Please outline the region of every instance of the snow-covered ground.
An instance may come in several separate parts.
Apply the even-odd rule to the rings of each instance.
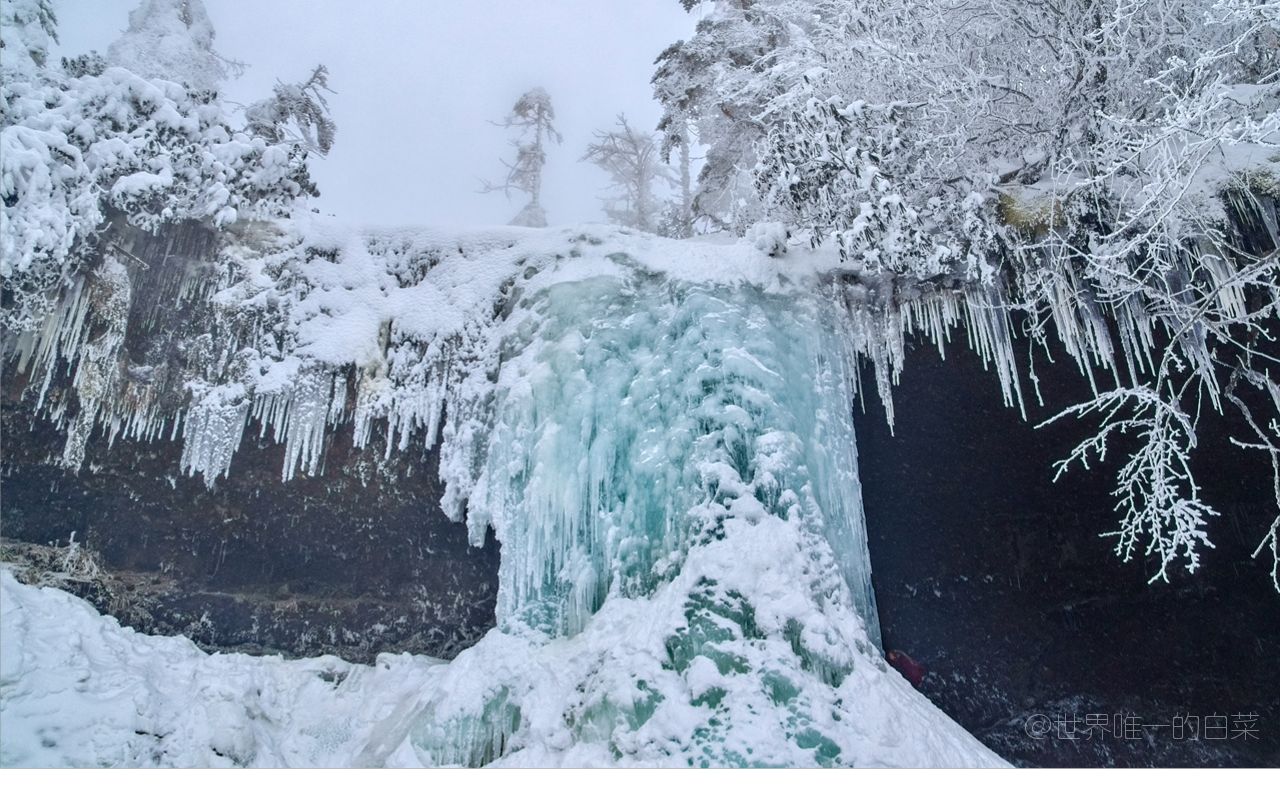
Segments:
[[[124,628],[83,601],[59,590],[22,585],[6,570],[0,571],[0,766],[410,766],[424,763],[412,734],[425,706],[454,690],[488,660],[522,660],[529,648],[495,632],[451,665],[421,656],[383,655],[374,666],[353,665],[331,657],[298,660],[230,654],[205,654],[185,638],[146,636]],[[843,728],[850,764],[902,766],[997,766],[1003,762],[911,689],[904,679],[864,658],[838,691],[845,708]],[[579,637],[543,648],[526,672],[540,693],[522,740],[526,745],[497,764],[614,763],[605,745],[573,744],[555,738],[553,712],[569,696],[589,654],[620,659],[641,657],[657,624],[647,603],[623,602],[599,614],[613,617]],[[680,720],[653,717],[645,734],[654,741],[681,739]],[[800,747],[766,754],[773,763],[810,763]],[[756,733],[763,747],[772,736],[769,716],[761,716]],[[680,763],[684,753],[674,753],[653,763]],[[641,754],[628,762],[646,763]]]
[[[388,722],[395,719],[397,708],[412,704],[440,662],[425,657],[385,656],[374,666],[355,666],[332,657],[287,661],[279,657],[204,653],[186,638],[141,635],[96,612],[88,603],[57,589],[23,586],[5,569],[0,577],[0,766],[329,766],[361,764],[362,751],[380,741]]]

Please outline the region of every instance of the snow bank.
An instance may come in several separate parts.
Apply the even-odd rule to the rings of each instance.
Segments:
[[[429,658],[383,655],[375,666],[351,665],[331,656],[290,662],[278,657],[204,653],[186,638],[141,635],[98,613],[85,602],[60,590],[22,585],[6,570],[0,570],[0,767],[182,766],[345,766],[361,764],[366,752],[382,752],[396,708],[412,703],[441,662]]]
[[[575,683],[585,672],[597,676],[587,691],[602,698],[622,680],[612,667],[642,659],[665,617],[679,610],[665,594],[657,603],[658,616],[644,603],[622,602],[612,605],[584,637],[542,647],[495,632],[450,666],[426,657],[382,655],[374,666],[352,665],[332,657],[287,661],[279,657],[203,653],[185,638],[144,636],[100,615],[86,603],[59,590],[20,585],[7,570],[0,570],[0,765],[5,767],[90,766],[413,766],[424,762],[409,737],[424,709],[442,696],[467,697],[464,686],[484,675],[521,666],[538,689],[537,701],[529,706],[525,746],[497,764],[612,763],[607,742],[569,744],[556,737],[556,714],[578,690]],[[912,690],[897,674],[867,663],[844,683],[846,734],[841,743],[857,742],[857,763],[869,765],[992,766],[1002,762]],[[690,719],[664,714],[643,729],[654,741],[688,735]],[[779,708],[766,700],[755,723],[763,741]],[[798,746],[767,753],[773,763],[807,762]],[[678,763],[678,757],[643,751],[632,756],[630,763]],[[706,693],[716,678],[698,681],[699,674],[716,671],[700,666],[685,689]],[[812,709],[829,697],[807,699]]]

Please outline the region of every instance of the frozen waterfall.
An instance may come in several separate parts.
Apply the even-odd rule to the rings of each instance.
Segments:
[[[309,220],[278,231],[255,231],[191,305],[208,331],[171,383],[134,386],[136,370],[108,371],[112,380],[75,380],[81,370],[106,368],[88,357],[92,329],[73,304],[17,347],[35,383],[64,368],[87,394],[76,407],[52,398],[47,413],[73,430],[184,438],[183,470],[202,473],[210,486],[229,470],[248,426],[286,444],[282,475],[321,474],[332,428],[351,424],[357,447],[380,443],[388,457],[414,442],[439,447],[444,510],[466,521],[473,544],[492,533],[502,542],[496,628],[450,663],[428,668],[423,686],[385,709],[375,726],[357,736],[332,720],[351,763],[376,764],[954,765],[996,762],[990,754],[889,670],[881,657],[853,428],[859,358],[871,363],[886,410],[907,334],[922,329],[941,344],[964,315],[977,348],[1000,367],[1012,362],[1004,319],[943,290],[902,305],[882,301],[878,286],[831,282],[830,264],[817,259],[779,261],[745,244],[675,242],[607,228],[536,232],[500,229],[463,234],[405,230],[370,234]],[[70,298],[96,310],[127,293],[92,275]],[[267,756],[245,755],[244,763],[269,763]]]
[[[708,287],[640,272],[557,284],[522,302],[502,350],[510,354],[499,374],[494,427],[484,450],[481,476],[470,496],[468,526],[478,541],[492,524],[503,546],[497,619],[504,626],[524,625],[558,635],[577,634],[610,593],[625,597],[644,597],[681,569],[691,546],[725,537],[729,522],[757,525],[767,518],[822,536],[827,544],[875,643],[878,638],[852,422],[853,363],[831,303],[810,298],[770,296],[753,287]]]
[[[716,286],[655,273],[618,254],[619,271],[548,283],[520,297],[503,326],[490,429],[475,451],[479,472],[468,499],[468,527],[478,542],[491,526],[501,543],[497,630],[452,664],[431,700],[418,709],[412,740],[418,757],[430,764],[482,764],[521,752],[533,762],[614,759],[698,764],[852,763],[847,727],[831,710],[859,702],[841,699],[848,676],[860,668],[884,679],[874,646],[879,643],[852,419],[855,362],[835,304],[817,294],[769,293],[751,285]]]

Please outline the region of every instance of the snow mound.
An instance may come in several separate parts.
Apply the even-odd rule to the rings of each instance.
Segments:
[[[664,624],[682,613],[677,591],[664,592],[653,603],[611,602],[582,637],[540,645],[496,632],[449,665],[421,656],[382,655],[374,666],[349,664],[333,657],[288,661],[279,657],[204,653],[184,638],[140,635],[63,591],[22,585],[6,570],[0,570],[0,767],[188,766],[239,766],[269,767],[412,766],[432,762],[409,739],[421,738],[422,710],[446,696],[460,707],[473,700],[477,676],[520,670],[539,694],[515,727],[522,746],[497,765],[614,763],[609,740],[568,742],[558,737],[556,711],[576,710],[584,730],[603,730],[604,700],[613,697],[611,713],[645,714],[644,697],[621,698],[628,685],[618,666],[651,663]],[[812,697],[803,691],[780,705],[764,694],[788,695],[781,681],[739,713],[750,714],[761,758],[772,763],[812,763],[819,753],[800,742],[770,750],[770,727],[794,707],[815,715],[834,695],[844,703],[842,721],[820,720],[818,731],[839,730],[845,763],[893,766],[997,766],[1002,762],[909,687],[902,678],[859,655],[858,666],[838,688]],[[628,763],[687,763],[688,756],[659,753],[661,741],[686,747],[691,724],[711,712],[690,702],[651,714],[632,739],[648,738],[650,744],[631,753]],[[697,660],[684,681],[671,674],[655,691],[709,694],[716,688],[735,692],[746,679],[740,673],[721,678],[714,665]],[[439,707],[427,727],[445,727]],[[763,648],[752,659],[769,660],[780,656]],[[777,551],[767,546],[758,555],[763,558]],[[508,700],[494,697],[495,709]]]
[[[282,657],[203,653],[188,638],[141,635],[96,612],[89,604],[60,590],[21,585],[7,569],[0,574],[0,767],[214,766],[346,766],[360,764],[365,750],[385,741],[386,725],[401,704],[411,704],[441,662],[424,657],[382,655],[375,666],[352,665],[331,656],[286,662]]]

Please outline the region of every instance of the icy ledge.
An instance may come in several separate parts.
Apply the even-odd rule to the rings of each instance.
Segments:
[[[670,586],[647,602],[609,602],[581,637],[541,646],[495,632],[453,664],[407,655],[383,655],[375,666],[352,665],[332,657],[287,661],[280,658],[204,653],[184,638],[140,635],[63,591],[20,585],[6,569],[0,574],[0,766],[414,766],[424,763],[412,740],[420,709],[441,697],[456,696],[455,706],[481,700],[471,692],[482,676],[516,668],[540,699],[528,709],[528,726],[515,737],[523,746],[495,764],[687,763],[705,757],[689,736],[710,713],[687,700],[656,712],[620,743],[631,750],[617,760],[606,741],[572,741],[562,711],[577,709],[584,724],[602,700],[627,689],[616,670],[620,665],[659,673],[663,629],[683,616],[684,586]],[[801,684],[796,695],[780,704],[762,688],[753,702],[735,713],[757,717],[738,744],[755,749],[761,762],[812,764],[819,753],[777,736],[777,723],[787,716],[830,712],[832,700],[840,700],[842,721],[819,721],[814,729],[842,748],[840,763],[892,766],[998,766],[1004,763],[909,687],[902,678],[859,653],[855,669],[837,690]],[[670,679],[654,687],[674,693],[711,690],[695,682],[676,688]],[[787,660],[775,648],[759,648],[753,658]],[[627,709],[643,708],[642,697],[615,697]],[[695,672],[717,682],[715,669],[705,665]],[[777,549],[767,546],[757,557],[768,558]],[[787,694],[781,680],[772,692]]]

